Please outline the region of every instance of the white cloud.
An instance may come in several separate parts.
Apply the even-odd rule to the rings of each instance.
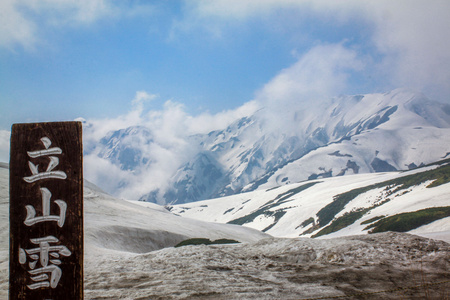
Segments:
[[[194,117],[190,116],[187,121],[190,134],[199,134],[197,133],[205,134],[210,132],[214,130],[222,129],[226,127],[230,124],[237,119],[247,116],[251,115],[262,107],[258,101],[250,101],[245,103],[241,106],[235,109],[232,109],[220,112],[216,114],[212,114],[205,112],[199,115]]]
[[[270,81],[257,93],[256,100],[262,103],[262,106],[266,107],[265,114],[267,121],[267,125],[273,130],[283,130],[283,132],[288,133],[290,129],[295,130],[292,125],[298,111],[308,111],[310,116],[315,117],[320,116],[320,113],[313,110],[318,109],[319,105],[325,101],[344,92],[348,86],[348,78],[352,72],[361,70],[365,63],[358,57],[356,52],[343,46],[342,44],[336,44],[334,45],[321,45],[313,48],[303,56],[293,65],[283,70]],[[295,126],[299,126],[297,121]]]
[[[265,86],[260,93],[259,97],[267,101],[281,103],[279,102],[303,101],[308,100],[301,96],[307,96],[307,98],[328,98],[344,91],[346,86],[346,80],[348,76],[347,71],[354,70],[361,70],[364,64],[359,60],[355,51],[346,48],[341,44],[335,44],[333,45],[322,45],[314,47],[304,55],[293,65],[283,70],[268,83]]]
[[[376,27],[373,39],[378,50],[385,55],[384,67],[391,75],[394,85],[407,86],[422,89],[427,94],[433,97],[448,97],[450,90],[450,44],[450,19],[448,15],[450,8],[450,1],[393,1],[376,3],[371,14]]]
[[[129,3],[107,0],[2,0],[0,3],[0,47],[4,47],[13,49],[17,46],[21,46],[28,50],[36,46],[36,44],[46,39],[46,28],[63,28],[69,26],[88,26],[102,19],[108,18],[127,17],[133,17],[151,14],[154,10],[150,4]]]
[[[115,165],[106,159],[100,158],[94,154],[90,154],[83,157],[84,172],[83,177],[90,181],[99,185],[103,190],[108,192],[117,191],[120,186],[125,182],[128,183],[128,180],[133,177],[130,172],[121,170],[119,166]]]
[[[294,8],[304,6],[306,1],[290,0],[261,0],[257,1],[247,0],[223,0],[205,1],[197,0],[199,1],[188,2],[191,3],[191,10],[200,16],[205,17],[214,16],[212,17],[228,18],[232,18],[234,21],[246,19],[255,15],[266,14],[272,13],[274,9],[281,8]]]
[[[364,65],[355,51],[347,48],[342,43],[332,45],[320,45],[313,48],[301,57],[296,63],[280,72],[257,93],[255,99],[236,109],[226,111],[216,114],[203,113],[197,116],[189,115],[182,104],[167,100],[162,110],[152,110],[145,112],[144,105],[146,101],[155,97],[144,91],[138,92],[133,102],[133,109],[126,114],[114,119],[93,120],[89,122],[90,126],[85,130],[85,139],[92,143],[97,143],[108,131],[122,129],[132,126],[143,126],[151,130],[151,140],[147,144],[138,138],[135,145],[131,139],[128,144],[141,150],[144,154],[151,161],[150,166],[144,166],[130,172],[114,170],[118,167],[99,159],[92,155],[86,160],[87,176],[92,176],[94,180],[98,179],[107,180],[109,185],[119,187],[123,182],[127,182],[127,188],[123,190],[117,188],[112,190],[119,196],[128,197],[137,197],[157,188],[164,188],[168,183],[171,177],[181,165],[193,157],[199,149],[189,142],[189,136],[200,133],[204,134],[217,129],[222,129],[239,118],[251,115],[262,107],[266,107],[265,112],[267,130],[280,130],[284,133],[290,133],[295,130],[293,123],[295,113],[307,105],[310,112],[316,106],[311,103],[319,103],[345,91],[351,73],[360,70]],[[99,152],[93,151],[94,155]]]
[[[0,46],[13,49],[17,44],[27,49],[32,49],[39,40],[39,36],[42,32],[43,27],[48,26],[53,26],[53,27],[70,25],[87,24],[94,22],[101,18],[114,14],[114,8],[105,0],[4,0],[0,2]]]
[[[158,97],[156,96],[158,95],[149,94],[145,91],[137,91],[135,97],[132,101],[132,104],[136,111],[137,111],[140,113],[142,113],[144,106],[145,103],[153,100]]]
[[[93,119],[86,120],[78,117],[77,121],[83,122],[83,146],[87,153],[84,157],[84,177],[92,182],[97,183],[103,189],[120,197],[131,199],[136,199],[153,189],[164,188],[168,183],[170,178],[179,167],[196,153],[196,146],[188,142],[189,135],[200,133],[207,133],[213,130],[225,127],[238,118],[252,114],[259,108],[255,101],[251,101],[236,109],[213,114],[205,112],[197,116],[189,115],[182,104],[168,100],[160,110],[147,110],[145,106],[157,96],[144,91],[138,91],[130,103],[131,110],[126,113],[115,118]],[[114,164],[109,160],[98,156],[101,149],[100,140],[110,132],[128,128],[134,126],[144,126],[151,132],[151,137],[135,136],[123,140],[128,146],[140,150],[150,160],[150,167],[146,166],[132,170],[121,170],[119,166]],[[0,130],[0,162],[9,162],[9,147],[10,131]]]
[[[278,23],[302,22],[302,15],[313,15],[316,20],[332,20],[342,24],[351,22],[352,26],[367,25],[372,31],[367,31],[368,39],[373,45],[362,45],[366,47],[372,47],[371,53],[378,64],[371,67],[378,71],[376,80],[385,83],[384,88],[411,87],[424,92],[437,100],[450,101],[450,50],[450,19],[448,15],[450,8],[450,1],[446,0],[427,1],[423,0],[374,0],[370,1],[350,0],[343,1],[327,0],[263,0],[259,1],[245,0],[222,0],[200,1],[190,2],[187,20],[195,19],[197,25],[214,28],[219,32],[226,25],[241,23],[259,16],[273,16]],[[290,18],[283,18],[283,13],[297,11],[299,15],[298,19]],[[368,74],[374,70],[367,70]]]
[[[183,105],[170,100],[166,101],[162,109],[146,111],[144,107],[147,102],[156,97],[144,91],[138,91],[132,102],[132,110],[122,116],[112,119],[89,120],[84,131],[86,143],[98,147],[86,160],[86,177],[96,182],[108,182],[103,188],[122,197],[136,198],[152,190],[165,187],[176,170],[195,155],[199,149],[188,141],[190,136],[201,133],[205,134],[213,130],[222,129],[239,118],[251,115],[264,106],[268,130],[283,130],[283,134],[296,129],[292,126],[295,113],[306,105],[312,109],[311,103],[319,103],[345,91],[351,73],[360,70],[364,65],[354,50],[346,48],[343,44],[318,45],[298,59],[295,64],[281,71],[256,94],[255,99],[235,109],[213,114],[205,112],[196,116],[188,114]],[[149,165],[140,167],[132,171],[117,170],[116,166],[96,156],[100,150],[98,143],[109,131],[125,129],[131,126],[143,126],[151,131],[151,138],[146,142],[141,139],[129,140],[128,145],[141,150],[148,159]],[[126,183],[126,189],[122,189],[123,183]]]
[[[17,1],[13,0],[4,0],[0,2],[0,46],[8,48],[13,48],[14,45],[19,44],[26,48],[31,48],[36,41],[35,33],[36,31],[35,24],[23,16],[23,14],[17,10],[16,5]]]
[[[207,21],[227,20],[232,22],[245,21],[250,18],[261,16],[278,15],[283,12],[290,12],[294,10],[298,13],[319,13],[328,17],[332,17],[340,21],[344,21],[356,13],[360,13],[362,7],[367,6],[368,1],[362,2],[359,0],[347,0],[343,1],[327,0],[261,0],[257,1],[251,0],[215,0],[207,1],[197,0],[195,1],[187,1],[188,8],[187,11],[189,14],[194,15],[199,19],[209,20]],[[287,20],[280,20],[282,22]]]
[[[136,199],[153,189],[164,188],[168,183],[170,178],[179,167],[190,159],[197,151],[197,146],[189,143],[189,136],[200,133],[207,133],[216,129],[222,129],[238,118],[250,115],[259,108],[254,100],[234,110],[230,110],[215,114],[203,113],[197,116],[189,115],[182,104],[170,100],[166,101],[162,109],[146,111],[145,104],[157,97],[144,91],[139,91],[131,102],[132,110],[125,114],[116,118],[85,120],[83,133],[84,147],[88,153],[85,157],[85,178],[98,184],[107,191],[121,197]],[[141,126],[147,128],[150,132],[150,137],[134,136],[123,141],[129,147],[139,149],[148,160],[148,165],[131,170],[122,170],[107,159],[97,157],[103,147],[98,142],[110,132],[128,128],[134,126]]]
[[[114,6],[107,0],[18,0],[16,2],[19,9],[31,11],[39,15],[46,17],[48,22],[54,25],[62,25],[74,23],[91,23],[106,16],[110,16],[115,13]]]

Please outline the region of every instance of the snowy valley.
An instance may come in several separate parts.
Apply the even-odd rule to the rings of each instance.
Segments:
[[[390,232],[346,236],[361,232],[361,222],[382,214],[386,216],[424,208],[448,206],[449,184],[443,176],[432,174],[421,183],[390,193],[391,201],[384,197],[390,191],[383,186],[387,181],[392,192],[395,187],[393,180],[439,169],[448,175],[448,161],[415,171],[359,175],[331,178],[284,186],[276,189],[256,191],[227,198],[193,203],[189,207],[173,206],[171,211],[198,219],[177,216],[163,207],[152,203],[120,200],[108,195],[89,182],[85,182],[84,193],[85,225],[85,299],[325,299],[332,297],[367,299],[445,299],[448,295],[450,261],[449,257],[450,245],[443,240],[449,241],[450,223],[448,215],[410,231],[419,235]],[[296,236],[298,232],[310,229],[312,225],[302,221],[308,216],[314,216],[319,209],[332,201],[333,195],[370,185],[376,185],[352,200],[336,215],[337,219],[346,212],[356,211],[360,208],[369,208],[358,221],[340,231],[317,238],[283,238],[278,236]],[[7,298],[8,282],[8,209],[9,205],[7,164],[0,167],[0,222],[2,237],[0,247],[0,297]],[[199,237],[214,240],[226,238],[241,242],[236,244],[173,247],[181,241]],[[233,220],[256,211],[252,222],[242,222],[245,226],[207,222]],[[302,212],[296,217],[290,215],[296,205]],[[274,236],[246,226],[265,229]],[[437,179],[442,184],[426,188]],[[286,212],[278,221],[276,211]],[[320,218],[312,222],[320,224]],[[334,234],[342,237],[331,238]]]

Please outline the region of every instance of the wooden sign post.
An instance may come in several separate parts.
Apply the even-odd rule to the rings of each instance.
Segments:
[[[10,279],[9,300],[25,299],[83,300],[83,187],[82,164],[82,127],[80,122],[55,122],[50,123],[16,124],[12,126],[10,161]]]

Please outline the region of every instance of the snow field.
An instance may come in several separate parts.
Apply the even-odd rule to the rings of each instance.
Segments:
[[[417,169],[405,172],[393,172],[362,174],[322,179],[294,184],[284,185],[274,189],[262,190],[221,198],[173,206],[171,211],[184,217],[225,223],[252,214],[262,207],[271,204],[275,204],[283,198],[287,193],[309,183],[317,183],[285,199],[280,204],[269,209],[272,215],[262,213],[252,220],[244,224],[244,226],[262,230],[273,224],[275,224],[266,232],[274,236],[291,238],[301,236],[310,237],[313,233],[301,235],[314,225],[310,224],[304,227],[300,226],[304,221],[312,217],[317,223],[317,213],[324,207],[332,202],[335,196],[351,190],[436,168],[436,166],[431,166],[421,169]],[[321,237],[328,238],[368,233],[363,229],[369,225],[360,223],[378,216],[389,216],[406,212],[412,212],[423,209],[433,207],[450,206],[450,200],[449,196],[450,183],[431,188],[427,188],[431,181],[392,193],[398,186],[385,187],[372,189],[359,195],[349,202],[334,218],[337,218],[355,210],[367,208],[372,208],[354,223],[340,230]],[[450,222],[444,222],[441,226],[440,231],[450,231]],[[285,211],[284,215],[277,221],[273,214],[278,211]],[[423,229],[415,232],[425,233],[428,231]],[[432,227],[423,227],[430,230],[435,231]],[[443,239],[449,240],[450,236]]]

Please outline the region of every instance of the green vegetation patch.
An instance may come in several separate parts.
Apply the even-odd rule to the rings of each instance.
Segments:
[[[372,228],[374,228],[368,232],[373,233],[389,231],[404,232],[412,230],[424,225],[428,224],[434,221],[450,216],[450,205],[445,207],[436,207],[419,210],[414,212],[404,213],[399,214],[387,217],[380,220],[366,227],[365,230]]]
[[[282,201],[287,199],[294,195],[299,193],[311,187],[320,182],[319,181],[317,182],[311,182],[300,186],[296,188],[291,189],[284,193],[278,195],[274,200]]]
[[[294,229],[298,229],[300,227],[304,228],[310,224],[312,224],[312,226],[308,229],[303,232],[298,236],[300,236],[304,235],[309,234],[320,228],[320,227],[315,221],[313,217],[310,217],[304,221],[298,226]]]
[[[304,228],[305,227],[309,225],[310,224],[314,223],[314,219],[315,218],[311,217],[307,219],[300,224],[296,229],[300,227]]]
[[[304,235],[309,234],[319,229],[320,227],[317,223],[315,224],[313,224],[313,226],[303,232],[298,236],[300,236]]]
[[[275,211],[272,215],[275,219],[273,223],[262,230],[264,232],[266,232],[274,226],[276,225],[279,220],[283,217],[286,212],[285,209],[282,209]]]
[[[234,210],[234,207],[233,207],[229,209],[224,212],[223,215],[224,215]]]
[[[279,220],[280,216],[280,211],[284,211],[283,215],[288,208],[273,211],[270,210],[274,208],[292,200],[287,200],[292,196],[303,191],[319,182],[311,182],[313,183],[308,183],[293,189],[287,191],[287,192],[280,194],[274,199],[269,201],[263,205],[255,211],[249,214],[239,218],[232,220],[226,223],[233,224],[242,225],[253,222],[257,217],[263,215],[267,217],[275,216],[277,223],[277,215]],[[274,223],[271,227],[275,225]],[[264,230],[268,230],[267,228]]]
[[[368,211],[372,209],[372,207],[368,208],[359,209],[354,211],[348,212],[343,215],[335,220],[328,226],[319,231],[318,233],[312,236],[314,238],[319,236],[324,235],[337,231],[350,225],[360,218]]]
[[[331,222],[338,213],[351,201],[359,195],[376,188],[381,188],[385,187],[386,190],[397,187],[389,192],[393,194],[401,190],[410,188],[410,187],[415,186],[427,181],[434,181],[426,187],[431,188],[450,182],[450,165],[443,165],[435,169],[410,175],[405,176],[387,181],[368,186],[355,189],[335,196],[332,202],[320,210],[317,214],[319,227],[322,227]],[[445,160],[438,163],[446,163],[449,161]]]
[[[270,216],[272,212],[259,209],[259,210],[239,218],[231,220],[227,222],[229,224],[244,225],[244,224],[253,222],[258,216],[263,215]]]
[[[204,238],[190,238],[192,239],[188,239],[181,242],[174,246],[177,247],[192,245],[203,245],[222,244],[229,244],[240,243],[240,242],[235,240],[229,239],[220,239],[212,241],[210,239]]]
[[[402,184],[402,189],[405,189],[415,185],[418,185],[426,181],[432,180],[433,182],[426,187],[431,188],[450,182],[450,165],[444,165],[435,169],[410,175],[396,179],[392,180],[398,184]]]
[[[351,212],[347,212],[340,217],[332,221],[332,223],[324,228],[316,234],[311,237],[316,237],[334,232],[346,227],[352,224],[359,219],[365,214],[371,210],[390,201],[391,199],[387,198],[383,201],[366,208],[361,208],[355,209]],[[376,217],[371,219],[378,219],[383,217]],[[366,222],[370,220],[364,221]]]
[[[331,203],[322,208],[317,214],[318,218],[318,223],[320,227],[322,227],[329,223],[339,212],[343,210],[345,206],[359,195],[368,191],[374,188],[376,188],[374,184],[370,186],[368,186],[355,189],[342,194],[336,195]]]
[[[362,222],[359,224],[364,225],[369,224],[374,222],[385,217],[386,216],[380,215],[382,216],[377,216]]]
[[[445,184],[450,182],[450,165],[445,165],[447,166],[443,166],[435,170],[435,180],[429,185],[426,187],[429,188],[436,187],[440,185]]]

